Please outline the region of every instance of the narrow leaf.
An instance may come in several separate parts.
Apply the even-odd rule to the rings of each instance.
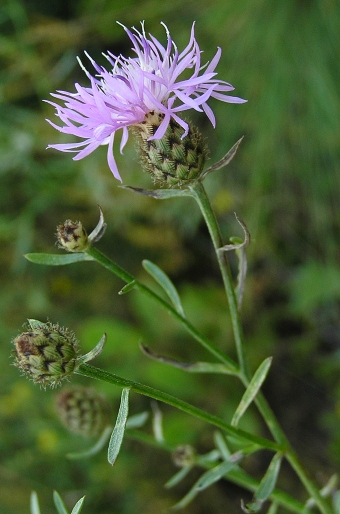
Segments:
[[[57,491],[54,491],[53,496],[54,503],[58,512],[58,514],[68,514],[68,512],[65,506],[63,501]]]
[[[40,510],[37,493],[34,490],[31,494],[30,501],[30,506],[31,514],[40,514]]]
[[[278,453],[274,455],[274,456],[270,463],[266,472],[262,480],[258,489],[255,494],[255,498],[260,501],[263,502],[267,500],[273,491],[276,485],[277,480],[279,473],[282,460],[282,454]]]
[[[90,448],[84,451],[80,452],[69,453],[65,456],[70,459],[81,459],[90,457],[100,452],[107,442],[109,438],[112,431],[112,427],[108,425],[104,430],[98,441]]]
[[[118,293],[118,295],[122,295],[127,293],[132,290],[135,287],[136,281],[134,280],[124,286]]]
[[[85,496],[78,500],[77,502],[73,508],[71,514],[79,514],[81,510],[85,497]]]
[[[42,265],[57,266],[65,265],[83,261],[91,261],[94,259],[87,254],[82,252],[83,253],[61,254],[56,254],[34,253],[29,253],[24,256],[26,259],[33,263]]]
[[[266,377],[270,367],[272,361],[272,357],[269,357],[263,361],[255,373],[248,386],[235,413],[231,422],[231,425],[236,427],[245,412],[256,396]]]
[[[226,474],[230,471],[235,468],[235,464],[230,462],[224,461],[216,467],[205,472],[194,485],[184,497],[176,504],[170,510],[179,510],[187,506],[197,495],[200,492],[219,480]]]
[[[156,401],[152,401],[151,404],[152,409],[153,413],[152,425],[154,437],[157,442],[162,443],[164,442],[163,427],[163,418],[162,413]]]
[[[112,433],[109,443],[108,452],[108,462],[112,465],[114,464],[119,453],[125,431],[125,427],[128,415],[129,401],[129,389],[125,388],[122,391],[120,406],[115,426]]]
[[[225,437],[224,436],[220,431],[216,431],[215,433],[214,431],[214,440],[215,444],[221,455],[224,460],[229,460],[231,453],[226,443]]]
[[[192,196],[191,190],[185,189],[168,189],[150,190],[146,190],[141,188],[137,188],[129,186],[120,186],[121,188],[129,190],[142,195],[152,197],[156,199],[166,199],[178,196]]]
[[[183,370],[184,371],[194,373],[212,373],[235,374],[236,372],[235,367],[229,366],[227,364],[217,363],[201,362],[191,363],[181,362],[166,356],[163,356],[155,353],[147,346],[141,343],[140,342],[140,347],[143,353],[148,357],[152,359],[172,366]]]
[[[106,342],[107,338],[106,334],[104,333],[102,337],[95,347],[90,351],[77,359],[79,364],[88,362],[92,360],[96,357],[101,353]]]
[[[219,480],[224,476],[230,471],[236,467],[235,463],[229,461],[225,461],[220,464],[204,473],[197,482],[195,486],[197,490],[201,491],[207,488],[211,485]]]
[[[89,235],[88,239],[90,243],[96,242],[104,235],[107,225],[105,222],[103,213],[101,208],[99,205],[100,216],[99,221],[97,225],[93,231]]]
[[[237,151],[239,146],[242,141],[244,136],[242,136],[233,146],[222,159],[217,162],[213,165],[208,168],[204,173],[202,178],[205,178],[208,174],[221,168],[227,166],[234,157]]]
[[[192,466],[187,466],[182,468],[165,483],[164,488],[169,489],[175,486],[188,475],[192,468]]]
[[[126,429],[134,429],[139,428],[143,426],[147,420],[149,416],[149,412],[145,411],[138,414],[131,416],[127,419],[126,425]]]
[[[144,268],[154,279],[163,289],[171,301],[175,308],[178,313],[184,318],[184,312],[181,303],[179,295],[174,285],[168,276],[164,272],[164,271],[155,264],[148,260],[143,260],[142,264]]]

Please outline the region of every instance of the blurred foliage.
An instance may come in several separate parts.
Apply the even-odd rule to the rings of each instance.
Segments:
[[[218,171],[206,181],[226,238],[240,233],[232,211],[244,218],[254,239],[249,251],[249,274],[243,314],[250,363],[253,369],[268,355],[274,355],[274,364],[265,386],[269,400],[290,437],[320,483],[340,464],[340,315],[339,121],[340,117],[339,85],[340,5],[337,0],[288,0],[279,3],[268,0],[173,0],[169,2],[126,0],[2,0],[0,8],[0,208],[0,274],[1,278],[0,323],[5,355],[0,368],[2,378],[0,416],[3,434],[1,440],[0,493],[2,514],[27,513],[30,491],[37,490],[43,513],[54,512],[50,492],[56,487],[70,507],[86,492],[84,512],[160,514],[187,491],[182,485],[172,491],[164,491],[163,485],[175,469],[163,452],[127,440],[113,470],[107,465],[104,453],[87,462],[67,461],[64,456],[69,450],[85,448],[86,442],[67,434],[54,417],[53,391],[43,391],[19,377],[7,358],[10,339],[17,334],[25,318],[50,319],[74,330],[86,351],[107,331],[109,344],[96,363],[126,377],[146,382],[229,418],[242,393],[238,384],[226,377],[188,375],[148,360],[137,350],[140,338],[157,351],[185,361],[208,358],[163,312],[155,312],[134,292],[117,297],[121,283],[90,262],[59,269],[34,266],[21,257],[29,251],[55,252],[54,227],[65,219],[80,219],[89,230],[97,223],[97,204],[102,205],[109,228],[99,247],[141,279],[148,280],[140,264],[143,257],[158,262],[178,284],[189,318],[232,355],[234,351],[217,269],[206,231],[189,198],[160,202],[119,189],[107,166],[105,149],[100,149],[82,161],[74,162],[70,157],[44,148],[63,137],[44,121],[53,115],[52,108],[41,101],[56,89],[72,90],[75,81],[87,81],[75,58],[85,50],[100,63],[102,51],[130,53],[129,42],[115,20],[131,26],[146,20],[146,29],[163,41],[165,36],[160,21],[165,21],[180,49],[187,43],[192,20],[196,20],[196,36],[206,59],[211,59],[218,45],[223,48],[218,74],[236,86],[236,94],[248,99],[248,104],[237,106],[212,102],[218,122],[214,131],[203,117],[194,113],[192,118],[209,140],[211,163],[220,158],[242,134],[246,135],[237,156],[226,171]],[[164,407],[165,435],[171,444],[191,443],[203,452],[212,448],[211,430],[175,411]],[[239,499],[247,494],[222,482],[209,490],[185,510],[193,514],[235,512],[239,512]],[[141,174],[133,146],[130,142],[123,156],[116,156],[125,184],[151,188],[148,176]],[[133,396],[131,406],[132,413],[151,408],[145,399]],[[250,412],[245,429],[261,432],[256,416]],[[117,406],[120,392],[101,384],[101,388]],[[282,486],[294,491],[296,479],[286,470]],[[256,458],[249,463],[250,472],[261,473],[265,464]],[[187,478],[187,488],[194,482],[193,476]]]

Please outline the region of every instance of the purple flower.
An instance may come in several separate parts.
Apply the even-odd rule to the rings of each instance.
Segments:
[[[83,141],[66,144],[56,144],[47,146],[65,152],[76,152],[75,161],[88,155],[101,145],[108,145],[108,164],[115,177],[121,180],[113,154],[113,144],[116,131],[122,129],[120,148],[121,153],[128,139],[128,127],[142,123],[148,114],[155,112],[161,115],[162,121],[156,131],[149,139],[162,139],[172,117],[183,129],[183,138],[188,134],[189,125],[177,114],[192,108],[200,112],[204,111],[215,127],[215,117],[212,110],[207,104],[210,96],[225,102],[242,103],[247,100],[225,94],[234,89],[228,82],[214,78],[217,74],[215,70],[221,55],[220,47],[211,62],[201,66],[201,52],[194,35],[194,23],[192,27],[190,41],[184,50],[180,53],[172,39],[166,26],[167,42],[166,48],[152,35],[146,36],[143,22],[141,32],[134,28],[132,32],[122,25],[131,40],[136,57],[126,58],[120,55],[116,56],[109,52],[105,55],[111,66],[110,72],[96,64],[91,57],[86,54],[97,73],[94,77],[83,68],[91,83],[91,87],[85,87],[75,84],[76,93],[60,91],[51,95],[64,102],[64,107],[49,101],[56,109],[56,114],[64,125],[60,127],[47,119],[51,125],[61,132],[79,137]],[[192,70],[190,78],[181,80],[180,77],[186,69]]]

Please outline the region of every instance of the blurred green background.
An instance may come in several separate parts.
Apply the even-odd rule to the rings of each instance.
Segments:
[[[188,199],[159,202],[120,189],[106,163],[105,148],[76,163],[68,155],[45,149],[48,144],[62,142],[62,136],[44,121],[54,116],[52,107],[41,101],[57,88],[72,91],[76,81],[85,85],[87,80],[75,58],[86,50],[98,62],[104,64],[103,50],[130,55],[130,42],[116,20],[136,28],[145,19],[146,30],[165,42],[161,21],[166,23],[180,50],[187,44],[193,19],[204,62],[212,58],[218,45],[223,49],[218,75],[236,86],[236,94],[249,100],[241,106],[211,102],[218,121],[214,131],[202,114],[190,116],[207,138],[213,164],[244,134],[244,140],[232,165],[209,176],[206,183],[225,236],[241,235],[233,214],[235,210],[247,224],[254,240],[248,251],[249,269],[243,316],[249,359],[253,370],[267,355],[274,355],[273,367],[265,386],[268,399],[312,475],[323,485],[340,464],[340,288],[339,131],[340,109],[339,93],[340,3],[336,0],[209,0],[173,0],[167,3],[154,0],[2,0],[0,8],[0,241],[1,286],[0,321],[2,343],[0,416],[1,426],[0,502],[2,514],[27,513],[31,489],[38,491],[43,514],[53,513],[52,490],[57,489],[70,507],[84,493],[87,497],[83,513],[160,514],[182,497],[198,475],[195,471],[175,489],[167,491],[162,486],[176,470],[167,453],[127,440],[113,469],[107,465],[105,451],[87,461],[67,461],[65,453],[86,448],[90,443],[66,432],[54,415],[54,391],[44,391],[20,377],[9,359],[11,339],[17,334],[26,318],[49,319],[74,330],[86,351],[107,331],[108,345],[96,364],[120,375],[155,386],[229,419],[243,392],[238,383],[225,377],[188,375],[146,359],[137,348],[140,338],[157,352],[187,361],[210,358],[175,324],[134,292],[122,297],[116,294],[124,284],[90,262],[57,269],[32,265],[23,258],[24,252],[55,252],[55,226],[66,219],[81,220],[90,231],[96,225],[100,203],[109,228],[98,246],[119,263],[149,284],[140,264],[144,257],[160,264],[178,285],[188,317],[232,356],[234,352],[224,296],[209,240],[198,211]],[[163,405],[165,437],[170,444],[192,443],[202,454],[213,447],[212,429]],[[204,492],[185,511],[191,514],[240,512],[240,498],[249,499],[249,494],[224,482]],[[121,156],[115,151],[124,184],[151,188],[150,178],[140,171],[132,141]],[[284,468],[280,485],[304,498],[292,472]],[[260,454],[245,465],[250,473],[260,477],[269,456]],[[255,412],[251,411],[243,428],[265,434]],[[147,399],[132,395],[131,414],[151,408]],[[98,384],[117,410],[120,391]],[[89,383],[75,376],[73,383]]]

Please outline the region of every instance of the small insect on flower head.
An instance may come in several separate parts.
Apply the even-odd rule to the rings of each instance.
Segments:
[[[110,168],[116,178],[121,179],[113,154],[113,147],[115,135],[118,130],[122,131],[120,146],[121,153],[128,140],[129,128],[136,129],[137,139],[145,145],[141,147],[142,165],[153,174],[155,160],[159,171],[153,178],[157,181],[170,178],[170,185],[180,185],[188,179],[192,180],[203,168],[206,152],[201,135],[178,115],[190,109],[205,113],[215,127],[215,117],[212,110],[207,103],[210,97],[229,103],[242,103],[246,100],[227,94],[234,89],[229,83],[216,78],[215,69],[222,53],[219,47],[211,62],[201,66],[201,51],[195,39],[193,23],[188,45],[180,53],[171,37],[168,28],[163,24],[167,37],[167,43],[164,47],[151,33],[147,36],[142,22],[140,31],[135,28],[131,30],[122,25],[133,45],[134,57],[117,56],[109,52],[105,56],[109,63],[110,69],[98,65],[90,56],[86,54],[96,72],[94,77],[82,66],[90,82],[88,88],[75,83],[76,92],[57,91],[51,95],[65,103],[62,106],[54,102],[50,102],[56,109],[56,114],[62,123],[62,127],[47,119],[51,125],[61,132],[79,137],[81,141],[47,146],[61,151],[76,153],[74,160],[83,159],[101,145],[108,145],[107,159]],[[169,159],[168,154],[163,151],[162,141],[165,141],[165,152],[175,146],[175,154]],[[179,141],[189,138],[188,145],[184,150],[178,149]],[[185,70],[191,70],[191,77],[184,79],[182,75]],[[182,161],[189,156],[190,161],[184,170]],[[159,160],[165,161],[165,171],[159,167]],[[179,178],[175,169],[178,159],[180,164]],[[160,142],[155,151],[154,142]],[[174,142],[171,135],[175,130]],[[199,156],[193,158],[195,151]],[[150,146],[151,155],[147,154]]]

